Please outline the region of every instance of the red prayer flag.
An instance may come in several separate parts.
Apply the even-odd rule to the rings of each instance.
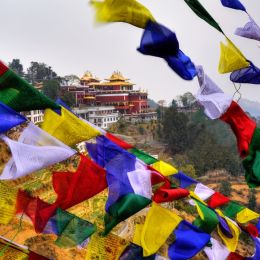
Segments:
[[[16,213],[23,213],[27,215],[32,221],[36,232],[41,233],[42,232],[50,217],[54,215],[56,211],[57,207],[56,205],[46,203],[39,198],[37,197],[35,198],[30,196],[27,192],[19,190],[19,192],[17,198],[16,209]]]
[[[208,206],[212,208],[216,208],[221,206],[229,202],[230,200],[229,198],[218,192],[215,192],[210,198],[208,202]]]
[[[175,200],[177,200],[188,196],[189,195],[189,191],[185,189],[181,188],[175,188],[171,189],[163,188],[159,188],[155,193],[153,197],[153,201],[158,202],[156,203],[169,202]]]
[[[107,131],[106,136],[109,140],[113,142],[122,148],[127,150],[128,149],[134,148],[132,147],[134,146],[130,144],[121,139],[119,139],[119,138],[115,136],[110,133],[108,133]]]
[[[229,124],[233,131],[236,136],[237,140],[238,149],[241,157],[244,157],[248,155],[249,147],[253,135],[256,127],[256,123],[250,118],[246,115],[246,114],[236,102],[232,101],[232,102],[230,106],[226,112],[220,117],[220,119],[228,124]]]
[[[227,260],[243,260],[246,258],[234,252],[231,252],[228,257]]]
[[[9,69],[1,60],[0,63],[0,76],[4,74],[5,72],[9,70]]]
[[[57,194],[57,198],[54,204],[62,209],[66,209],[71,207],[79,203],[92,197],[102,191],[107,187],[106,171],[95,163],[85,156],[81,155],[80,163],[76,172],[75,173],[69,172],[53,172],[53,188]]]
[[[46,258],[43,256],[37,254],[37,253],[30,251],[29,254],[29,256],[28,260],[48,260],[48,258]]]

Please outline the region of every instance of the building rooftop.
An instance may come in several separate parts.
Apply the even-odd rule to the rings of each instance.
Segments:
[[[125,82],[129,80],[130,79],[125,78],[122,74],[122,73],[118,71],[114,71],[110,77],[109,79],[104,79],[111,82],[119,81],[122,82],[122,81]]]
[[[86,71],[85,73],[81,78],[82,81],[96,82],[100,82],[100,80],[96,77],[94,77],[92,73],[90,71]]]

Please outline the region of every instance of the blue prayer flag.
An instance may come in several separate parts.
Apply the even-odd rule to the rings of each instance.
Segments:
[[[238,10],[241,10],[246,12],[246,8],[243,5],[239,0],[221,0],[222,5],[226,7]]]
[[[193,184],[197,183],[199,182],[195,180],[181,172],[177,172],[179,173],[173,175],[173,177],[177,179],[178,181],[179,179],[180,185],[181,188],[185,188]]]

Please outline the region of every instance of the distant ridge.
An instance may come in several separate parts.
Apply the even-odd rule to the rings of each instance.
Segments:
[[[241,99],[239,102],[239,104],[245,111],[250,113],[252,116],[256,117],[260,117],[260,102],[248,100],[249,99]]]

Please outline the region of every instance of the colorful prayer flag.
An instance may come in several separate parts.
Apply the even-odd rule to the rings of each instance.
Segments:
[[[9,107],[4,104],[0,102],[0,134],[5,132],[9,130],[14,127],[23,123],[28,120],[23,116],[21,115]]]
[[[227,43],[225,46],[225,44],[221,42],[220,45],[220,57],[218,70],[221,74],[225,73],[232,72],[239,69],[248,67],[251,65],[250,64],[246,59],[239,49],[227,38],[226,39]]]
[[[61,107],[61,116],[54,111],[50,109],[45,109],[44,120],[41,126],[42,129],[48,133],[69,146],[73,146],[81,142],[86,141],[101,134],[98,130],[94,128],[80,119],[72,113],[63,107]]]
[[[95,8],[96,12],[96,22],[122,22],[131,24],[137,27],[144,28],[149,20],[154,21],[153,17],[149,10],[144,6],[135,0],[108,0],[100,1],[92,0],[91,5]]]
[[[13,109],[18,112],[43,109],[47,108],[58,109],[60,105],[58,105],[46,96],[41,93],[31,85],[23,79],[14,73],[12,70],[9,69],[0,75],[0,101]],[[0,60],[0,67],[5,67]]]

